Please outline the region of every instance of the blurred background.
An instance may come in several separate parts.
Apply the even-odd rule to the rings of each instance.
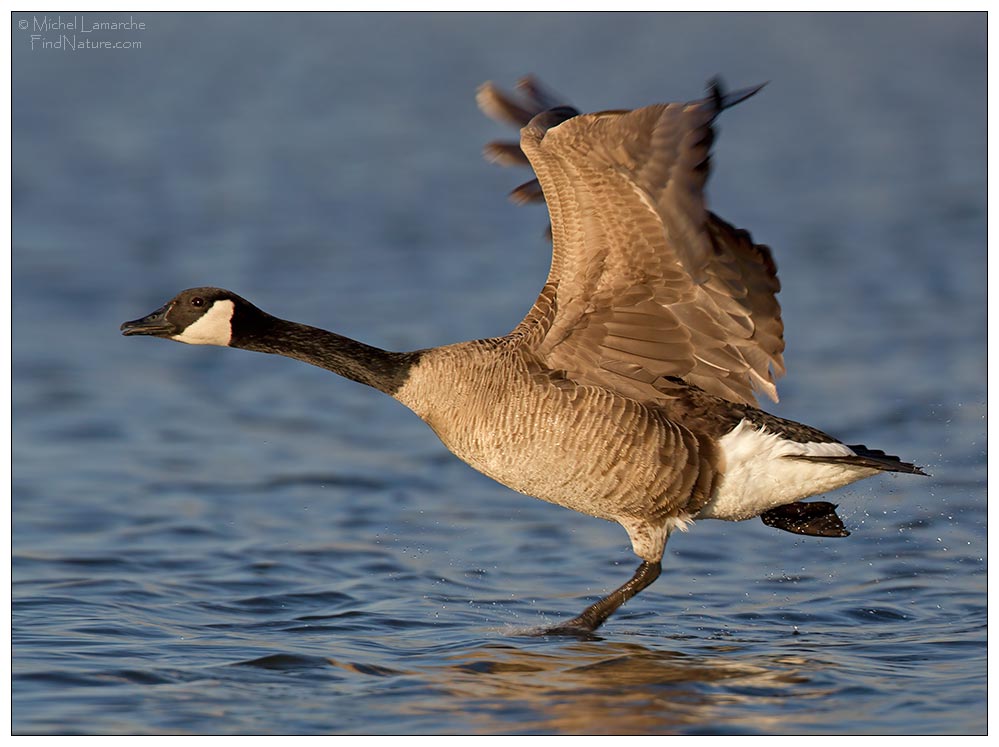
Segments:
[[[17,733],[845,733],[960,733],[985,731],[987,17],[983,14],[13,14],[12,18],[13,400],[13,730]],[[598,110],[698,98],[714,74],[734,88],[769,81],[763,93],[721,117],[709,190],[710,208],[772,247],[780,270],[788,373],[772,411],[919,463],[934,476],[871,479],[832,496],[854,536],[838,541],[791,536],[754,522],[704,522],[669,544],[663,577],[588,642],[536,639],[520,633],[571,615],[627,578],[635,562],[621,528],[514,494],[457,462],[415,416],[373,391],[287,359],[119,337],[119,323],[144,315],[187,286],[227,286],[271,313],[401,351],[506,333],[529,309],[548,272],[544,209],[514,207],[504,195],[529,175],[491,166],[479,157],[486,141],[512,135],[476,111],[474,89],[486,79],[505,86],[532,72],[580,110]],[[146,28],[85,31],[129,18]]]

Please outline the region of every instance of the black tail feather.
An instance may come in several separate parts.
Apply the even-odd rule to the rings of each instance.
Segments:
[[[819,456],[797,455],[787,457],[800,460],[821,462],[833,464],[846,464],[888,472],[894,472],[929,476],[920,467],[903,461],[897,456],[889,455],[880,450],[870,449],[862,445],[846,445],[857,454],[854,456]]]

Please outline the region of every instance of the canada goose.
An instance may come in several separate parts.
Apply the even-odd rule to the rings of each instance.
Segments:
[[[707,517],[735,521],[761,516],[766,524],[800,534],[847,536],[832,503],[798,501],[881,472],[924,474],[919,468],[879,451],[845,444],[814,428],[770,415],[756,408],[755,389],[776,400],[775,379],[784,372],[784,345],[775,266],[769,249],[706,210],[704,197],[713,122],[721,111],[755,94],[760,87],[725,95],[716,81],[704,100],[582,115],[556,102],[529,78],[521,83],[522,104],[486,83],[477,98],[486,114],[523,125],[519,146],[493,143],[486,154],[503,163],[529,162],[538,178],[515,191],[515,198],[547,201],[554,247],[549,277],[527,317],[508,335],[410,352],[388,352],[329,332],[271,316],[230,291],[208,287],[185,290],[150,315],[121,325],[122,334],[164,337],[186,343],[229,346],[295,358],[381,390],[415,411],[459,458],[511,489],[624,526],[641,563],[630,580],[573,619],[544,632],[563,635],[590,635],[621,605],[657,579],[669,534]]]

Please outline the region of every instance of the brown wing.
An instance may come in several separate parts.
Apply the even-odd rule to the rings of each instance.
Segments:
[[[577,381],[613,388],[634,397],[653,400],[667,396],[667,377],[676,376],[729,400],[755,404],[754,387],[776,399],[775,377],[784,372],[782,326],[775,294],[780,289],[770,251],[706,210],[703,196],[714,119],[720,111],[759,89],[723,97],[716,87],[708,99],[690,104],[658,105],[628,112],[606,112],[566,118],[566,110],[543,113],[522,130],[521,144],[543,188],[553,227],[554,250],[549,282],[520,330],[531,335],[538,354],[553,368],[563,369]]]

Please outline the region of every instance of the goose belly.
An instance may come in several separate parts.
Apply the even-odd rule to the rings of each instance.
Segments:
[[[664,446],[675,434],[642,407],[595,389],[565,393],[551,386],[539,395],[536,389],[527,407],[522,398],[488,397],[479,402],[480,407],[453,413],[442,421],[427,420],[447,447],[471,466],[513,490],[590,515],[613,520],[644,513],[669,501],[670,489],[677,477],[663,461]],[[486,414],[478,419],[468,415],[475,411]]]
[[[877,470],[849,464],[838,464],[833,461],[812,461],[791,458],[795,456],[842,457],[856,455],[848,446],[837,442],[795,442],[755,426],[744,420],[737,427],[719,439],[723,468],[710,499],[696,518],[712,518],[737,521],[754,517],[767,510],[841,487],[874,474]]]

